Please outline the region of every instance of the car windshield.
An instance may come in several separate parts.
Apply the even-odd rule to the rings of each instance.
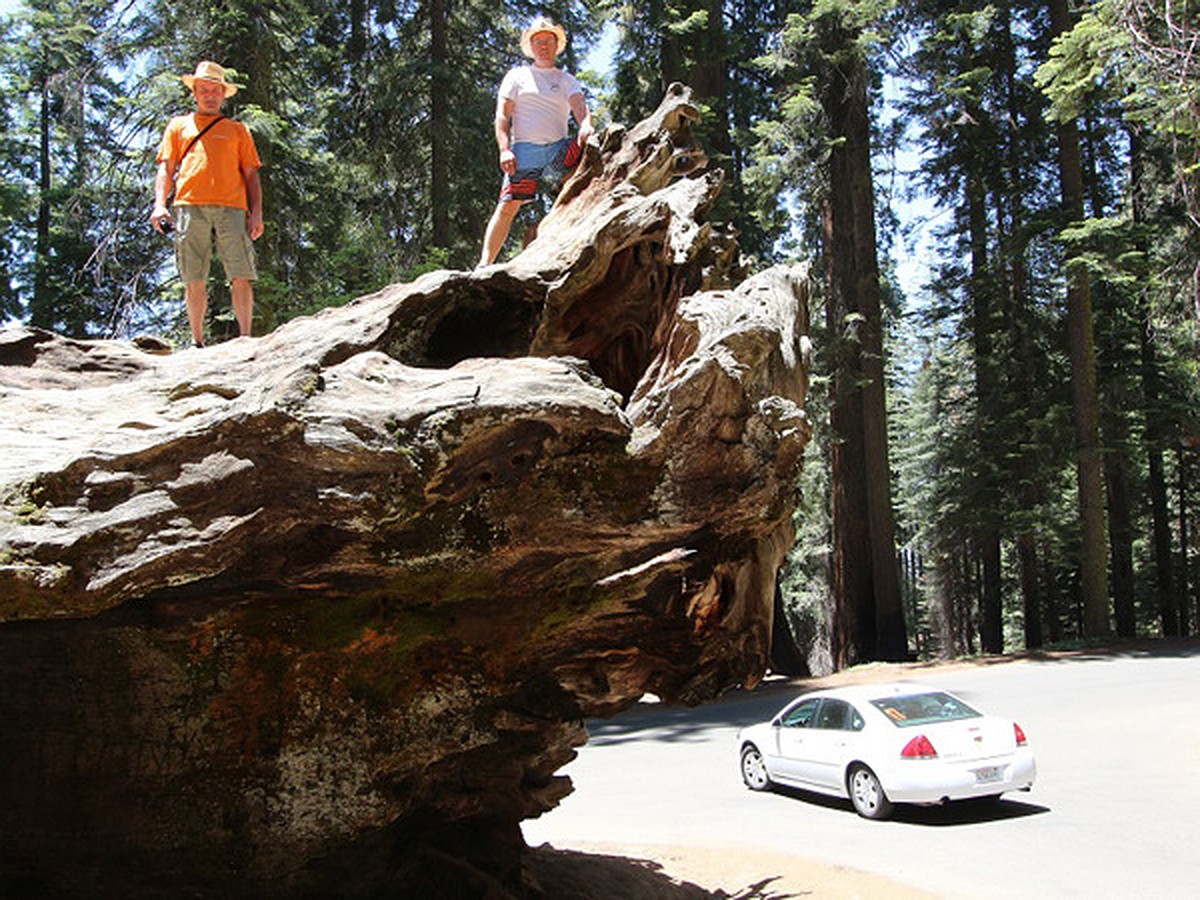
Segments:
[[[957,698],[943,692],[931,692],[904,696],[889,697],[872,700],[871,703],[898,727],[906,727],[924,725],[939,722],[977,717],[981,714]]]

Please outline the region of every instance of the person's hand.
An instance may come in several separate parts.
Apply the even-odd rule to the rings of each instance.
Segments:
[[[499,159],[500,168],[503,172],[510,175],[516,172],[517,165],[516,158],[511,149],[500,150]]]
[[[258,239],[264,232],[263,220],[261,211],[257,212],[250,212],[247,216],[247,227],[248,233],[252,241]]]
[[[589,122],[581,125],[578,130],[577,139],[578,142],[581,147],[587,143],[589,139],[595,131]]]
[[[164,205],[155,204],[150,214],[150,220],[153,228],[160,233],[165,233],[163,227],[164,221],[171,221],[170,213]]]

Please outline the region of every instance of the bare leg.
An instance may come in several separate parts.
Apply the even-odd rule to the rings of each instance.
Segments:
[[[192,338],[195,345],[204,346],[204,323],[207,307],[207,293],[205,281],[200,280],[187,283],[185,287],[185,301]]]
[[[240,336],[250,336],[252,329],[253,308],[254,300],[252,281],[246,279],[233,279],[231,283],[231,302],[239,327]]]
[[[488,224],[485,234],[483,248],[481,254],[480,265],[487,265],[493,262],[506,240],[513,221],[524,201],[518,200],[509,200],[498,203]]]

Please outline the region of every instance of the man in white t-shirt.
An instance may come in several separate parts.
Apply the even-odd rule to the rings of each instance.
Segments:
[[[515,67],[503,79],[498,94],[494,128],[503,178],[499,201],[488,224],[479,265],[488,265],[496,258],[508,235],[512,223],[522,204],[536,196],[539,178],[555,185],[578,163],[584,144],[593,131],[590,112],[580,84],[575,77],[555,65],[556,57],[566,44],[566,33],[562,27],[544,16],[537,18],[521,35],[521,49],[533,64]],[[578,126],[578,133],[574,141],[568,136],[569,118],[573,115]]]

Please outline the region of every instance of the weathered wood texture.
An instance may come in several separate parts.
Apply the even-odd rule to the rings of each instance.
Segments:
[[[79,342],[17,327],[0,333],[0,887],[70,896],[518,896],[533,890],[522,879],[520,821],[553,807],[571,788],[557,772],[586,738],[580,720],[621,710],[649,690],[670,701],[697,702],[760,676],[766,662],[776,572],[792,540],[796,479],[809,428],[804,416],[806,272],[780,267],[743,280],[734,245],[703,220],[720,184],[691,139],[688,90],[673,87],[656,115],[632,130],[609,129],[594,142],[534,241],[515,261],[470,272],[440,272],[286,325],[266,337],[160,356],[121,342]]]

